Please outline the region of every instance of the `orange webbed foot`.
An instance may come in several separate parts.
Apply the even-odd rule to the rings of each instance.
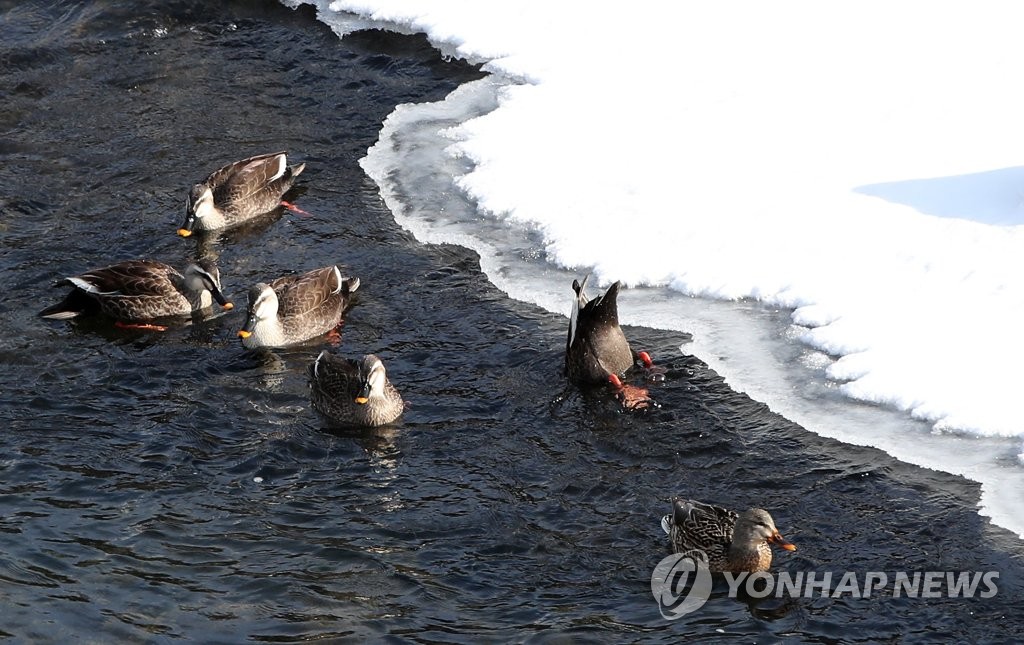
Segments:
[[[647,389],[622,383],[621,379],[617,375],[611,374],[608,378],[610,383],[616,391],[616,397],[624,409],[631,410],[646,410],[657,406],[656,402],[650,397]]]
[[[342,341],[342,331],[344,323],[344,319],[342,318],[334,328],[327,332],[326,337],[327,342],[331,344],[334,347],[338,347]]]
[[[284,200],[283,199],[280,203],[282,207],[283,207],[302,216],[310,217],[311,214],[292,203]]]
[[[159,325],[148,323],[128,323],[120,321],[115,321],[114,326],[122,329],[141,330],[163,332],[167,330],[168,326]]]

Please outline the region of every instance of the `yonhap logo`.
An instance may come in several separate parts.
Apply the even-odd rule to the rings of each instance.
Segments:
[[[885,572],[867,572],[861,573],[849,571],[843,573],[803,571],[792,573],[784,571],[775,575],[763,571],[752,573],[743,572],[736,574],[725,572],[723,576],[729,586],[729,596],[735,598],[741,590],[750,598],[815,598],[839,598],[843,597],[864,598],[885,594],[894,598],[991,598],[997,594],[999,573],[994,571],[984,572],[944,572],[940,571],[916,572],[895,572],[892,578]]]
[[[887,596],[895,598],[991,598],[998,593],[999,571],[960,571],[892,572],[821,572],[807,571],[771,573],[766,571],[726,573],[721,574],[728,586],[728,597],[767,598],[870,598],[874,596]],[[660,561],[651,575],[651,591],[658,603],[660,613],[666,620],[674,620],[698,610],[708,601],[713,585],[706,554],[701,550],[672,554]]]
[[[709,598],[712,587],[712,579],[705,552],[700,551],[691,551],[684,553],[676,553],[662,559],[654,569],[651,579],[651,591],[658,603],[661,614],[666,620],[673,620],[700,609]]]

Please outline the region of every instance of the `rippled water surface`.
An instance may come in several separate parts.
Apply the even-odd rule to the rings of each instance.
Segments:
[[[977,486],[960,478],[902,465],[880,453],[818,438],[727,387],[700,362],[677,352],[686,338],[649,329],[627,329],[628,335],[670,369],[667,381],[653,389],[663,408],[646,415],[623,414],[607,399],[566,386],[560,374],[566,320],[508,299],[487,282],[473,253],[454,246],[422,246],[398,226],[357,164],[396,103],[439,99],[480,71],[442,59],[420,38],[361,32],[341,42],[306,9],[293,11],[273,3],[182,2],[0,2],[0,258],[4,287],[0,349],[0,634],[18,642],[283,642],[318,639],[440,641],[810,641],[1015,641],[1021,632],[1021,543],[976,515]],[[863,598],[732,599],[721,579],[702,610],[673,622],[662,619],[650,590],[651,570],[668,551],[657,520],[676,493],[736,507],[765,506],[800,551],[776,556],[777,571],[999,571],[999,593],[988,600]],[[246,354],[236,338],[248,287],[257,281],[338,262],[363,281],[335,351],[348,355],[377,352],[410,405],[400,425],[379,431],[341,432],[327,429],[309,407],[304,370],[324,342],[267,354]],[[226,292],[239,308],[210,320],[157,333],[116,330],[101,321],[70,324],[40,320],[34,314],[64,293],[52,286],[62,276],[137,256],[183,265],[200,254],[217,256]],[[280,148],[308,164],[295,199],[310,215],[286,213],[228,235],[185,240],[176,236],[188,187],[220,163]]]

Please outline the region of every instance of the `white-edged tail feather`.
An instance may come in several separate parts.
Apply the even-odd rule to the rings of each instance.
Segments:
[[[247,175],[257,171],[263,167],[277,163],[272,176],[265,181],[267,184],[280,178],[284,173],[287,167],[286,153],[281,153],[271,158],[263,157],[250,160],[236,172],[240,175]]]
[[[42,317],[53,320],[69,320],[75,318],[81,314],[81,311],[69,310],[61,310],[50,313],[45,311],[39,315]]]
[[[575,339],[578,319],[581,307],[586,305],[587,302],[584,291],[587,282],[589,278],[589,273],[579,285],[579,290],[575,294],[572,306],[572,310],[570,316],[570,327],[569,346],[571,348]]]
[[[78,277],[70,277],[66,279],[76,287],[87,293],[99,295],[118,295],[120,291],[102,292],[93,284]]]

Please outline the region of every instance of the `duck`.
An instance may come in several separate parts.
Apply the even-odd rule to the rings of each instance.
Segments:
[[[209,231],[236,225],[273,210],[282,205],[295,209],[293,205],[282,201],[282,197],[292,186],[295,180],[305,168],[305,163],[288,167],[286,151],[254,156],[228,164],[210,174],[206,179],[192,187],[187,199],[185,220],[177,232],[184,237],[189,237],[195,231]]]
[[[251,349],[266,347],[283,347],[300,343],[331,331],[342,321],[343,314],[352,301],[352,295],[360,286],[360,278],[342,276],[339,266],[331,265],[301,274],[281,277],[268,283],[258,283],[249,290],[247,320],[238,333],[244,347]]]
[[[692,554],[704,558],[711,572],[755,572],[768,570],[773,561],[771,543],[788,551],[795,551],[797,547],[784,539],[777,528],[771,515],[763,509],[753,508],[740,513],[717,506],[693,500],[674,498],[672,512],[664,516],[661,522],[663,530],[668,534],[673,552]]]
[[[617,309],[617,297],[621,282],[616,281],[601,295],[591,300],[586,297],[585,288],[590,276],[586,275],[582,282],[574,279],[572,285],[575,296],[573,301],[566,346],[565,371],[570,380],[579,384],[592,385],[607,383],[609,375],[622,376],[633,364],[633,355],[629,344],[619,324]]]
[[[44,318],[58,320],[69,320],[98,310],[114,319],[123,326],[149,327],[162,330],[166,327],[145,323],[166,317],[187,316],[210,307],[216,300],[226,311],[234,307],[222,293],[219,271],[212,260],[205,259],[189,264],[182,273],[169,265],[154,260],[139,259],[122,262],[66,278],[62,281],[70,284],[72,289],[63,301],[41,311],[39,315]]]
[[[349,426],[377,427],[389,424],[397,420],[404,410],[404,403],[400,394],[388,379],[384,365],[376,355],[368,354],[357,360],[338,357],[323,350],[307,369],[310,385],[312,406],[330,420]]]
[[[585,386],[610,385],[624,406],[631,409],[646,408],[654,404],[646,389],[624,384],[622,378],[638,358],[648,368],[653,367],[653,362],[645,351],[635,356],[618,321],[617,298],[622,283],[615,281],[603,294],[589,300],[584,290],[590,276],[586,275],[582,282],[574,279],[572,285],[575,296],[573,300],[567,337],[564,372],[571,382]]]

